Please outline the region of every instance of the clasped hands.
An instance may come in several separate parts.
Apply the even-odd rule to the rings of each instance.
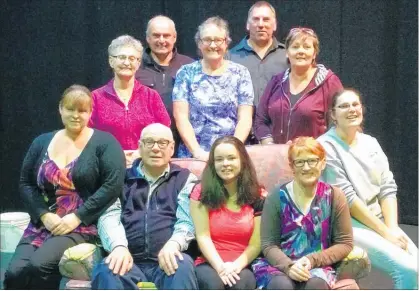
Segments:
[[[236,284],[239,279],[240,281],[239,273],[241,272],[241,268],[234,262],[223,262],[216,270],[224,285],[229,285],[227,286],[231,287]]]
[[[54,213],[49,212],[41,216],[41,220],[47,230],[48,230],[55,236],[68,234],[80,225],[81,221],[77,216],[73,213],[68,214],[61,218],[60,216]]]
[[[301,257],[303,258],[298,259],[291,267],[288,272],[288,276],[292,279],[299,282],[304,282],[309,280],[311,276],[309,271],[310,271],[312,267],[311,264],[310,260],[306,257]]]

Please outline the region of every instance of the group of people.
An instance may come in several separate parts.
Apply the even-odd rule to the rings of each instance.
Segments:
[[[128,34],[114,39],[108,48],[109,62],[115,76],[105,85],[91,93],[85,86],[73,85],[64,91],[59,106],[63,129],[41,135],[33,141],[24,159],[20,179],[20,193],[31,218],[6,273],[4,284],[6,289],[57,289],[61,278],[57,265],[65,249],[81,243],[100,241],[109,255],[95,267],[92,276],[92,289],[136,289],[139,282],[153,281],[159,289],[328,289],[335,287],[337,279],[334,266],[348,255],[355,244],[367,250],[373,265],[390,275],[397,289],[417,289],[417,247],[398,226],[397,188],[386,157],[376,139],[362,132],[363,110],[361,95],[353,89],[344,89],[338,77],[330,70],[315,61],[319,53],[319,38],[311,28],[291,28],[283,46],[273,35],[277,28],[275,9],[267,1],[258,1],[249,9],[246,27],[249,34],[228,52],[230,38],[227,22],[219,17],[210,17],[198,27],[195,39],[201,58],[196,61],[177,52],[175,45],[177,37],[174,21],[165,16],[157,16],[148,21],[146,33],[147,48]],[[277,143],[289,144],[288,160],[295,179],[268,193],[258,181],[256,172],[245,146],[254,143],[265,145]],[[173,156],[198,158],[207,162],[201,178],[169,161]],[[189,247],[195,240],[198,246],[198,254]]]

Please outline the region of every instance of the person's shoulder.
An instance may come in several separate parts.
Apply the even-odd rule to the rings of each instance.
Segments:
[[[194,59],[188,56],[183,54],[177,53],[176,56],[176,63],[181,64],[179,65],[184,65],[192,63],[195,61]]]
[[[104,93],[105,92],[107,87],[109,87],[109,83],[113,80],[111,80],[109,81],[103,85],[93,90],[92,89],[92,94],[94,98],[96,95],[100,95]]]
[[[91,138],[93,143],[96,145],[108,145],[113,144],[111,145],[119,144],[117,140],[111,133],[96,129],[92,129],[94,130],[93,134]]]
[[[39,135],[34,138],[32,143],[35,144],[40,144],[49,143],[49,141],[51,141],[53,137],[58,131],[57,129],[56,131],[46,132],[48,133],[43,133]]]
[[[235,73],[244,73],[249,72],[249,71],[246,66],[243,65],[235,62],[233,61],[227,61],[229,62],[228,66],[228,70],[229,70]]]

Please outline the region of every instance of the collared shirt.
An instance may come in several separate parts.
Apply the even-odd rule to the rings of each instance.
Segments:
[[[254,91],[254,105],[257,106],[261,97],[263,94],[267,84],[273,76],[285,71],[288,67],[286,59],[285,46],[274,38],[271,46],[268,50],[265,56],[261,59],[257,53],[249,46],[248,41],[249,37],[246,36],[234,47],[230,50],[226,57],[232,61],[240,64],[244,66],[249,70],[252,80]]]
[[[180,247],[180,251],[184,251],[188,248],[189,244],[195,237],[195,229],[189,211],[189,196],[198,179],[194,174],[190,173],[188,178],[184,186],[178,195],[178,205],[176,213],[177,220],[175,224],[173,233],[169,241],[174,241],[178,243]],[[125,230],[121,222],[121,204],[119,198],[112,206],[108,208],[104,214],[99,218],[98,225],[98,232],[105,250],[110,252],[117,246],[128,246],[128,242],[126,238]],[[136,170],[139,177],[145,179],[149,184],[149,190],[148,197],[150,197],[155,189],[159,186],[161,178],[165,177],[169,173],[170,169],[169,164],[166,169],[157,179],[153,179],[144,172],[143,168],[143,163],[142,160]]]

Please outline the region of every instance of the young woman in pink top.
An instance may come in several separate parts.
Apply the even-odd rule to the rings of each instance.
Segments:
[[[202,184],[197,185],[191,193],[190,210],[195,227],[197,241],[203,256],[197,258],[195,262],[199,289],[224,289],[228,287],[232,289],[255,289],[256,285],[255,276],[248,266],[261,253],[260,232],[260,215],[263,208],[263,203],[266,192],[258,185],[255,169],[243,144],[240,140],[232,136],[217,138],[211,149],[207,166],[204,170],[202,178]]]
[[[109,132],[114,135],[121,145],[125,153],[127,166],[131,165],[133,160],[139,157],[138,147],[138,143],[142,129],[146,126],[153,123],[160,123],[170,127],[170,118],[161,98],[156,91],[145,86],[135,79],[135,74],[140,65],[143,52],[143,47],[139,41],[132,37],[127,35],[123,35],[113,40],[108,48],[109,58],[109,64],[114,73],[114,78],[102,87],[93,91],[93,110],[89,125],[94,128]]]

